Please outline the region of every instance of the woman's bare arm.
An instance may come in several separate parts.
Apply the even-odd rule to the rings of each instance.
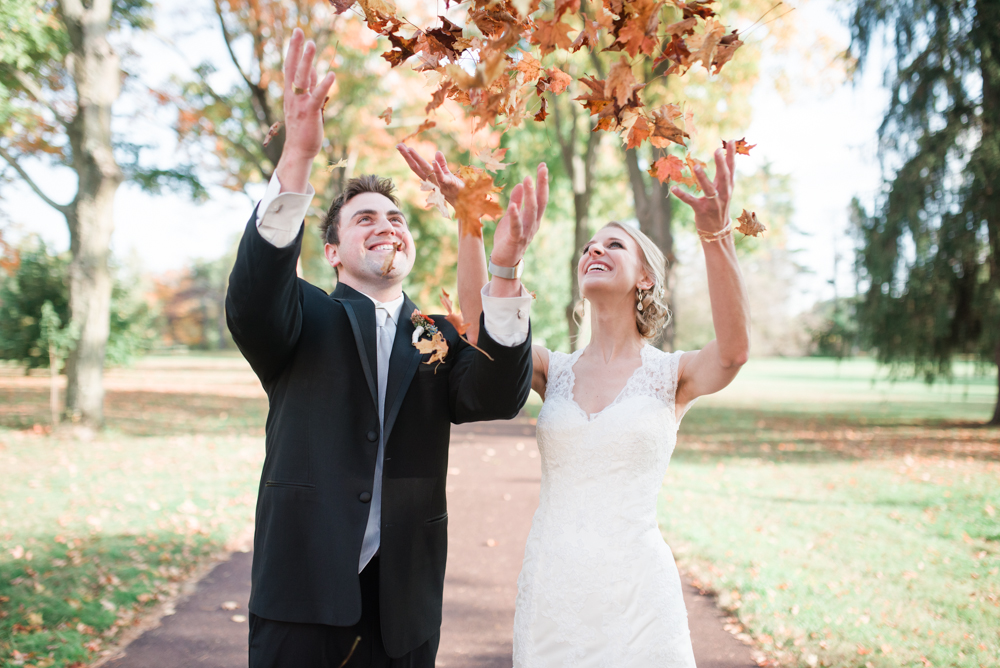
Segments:
[[[713,320],[716,338],[701,350],[685,354],[681,359],[678,375],[678,387],[675,401],[680,413],[694,398],[720,391],[733,380],[749,356],[750,340],[750,319],[748,293],[739,267],[732,233],[718,240],[709,242],[703,239]],[[729,222],[729,206],[734,188],[735,142],[727,142],[728,150],[718,149],[715,154],[716,174],[714,185],[701,168],[694,171],[706,196],[698,198],[673,188],[674,194],[694,209],[696,227],[702,232],[709,234],[722,230]]]

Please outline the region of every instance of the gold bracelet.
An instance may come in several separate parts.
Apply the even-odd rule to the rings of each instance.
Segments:
[[[724,238],[731,235],[733,231],[732,223],[731,219],[725,227],[715,232],[706,232],[700,229],[696,228],[698,235],[703,242],[708,243],[719,241]]]

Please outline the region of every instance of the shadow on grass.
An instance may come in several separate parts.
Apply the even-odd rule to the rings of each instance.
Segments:
[[[1000,428],[971,425],[964,421],[922,420],[904,416],[878,416],[844,413],[815,413],[705,406],[691,412],[683,421],[674,458],[705,461],[721,457],[753,458],[779,462],[811,462],[835,460],[855,460],[904,456],[934,456],[1000,461]]]
[[[137,391],[107,391],[105,402],[106,427],[109,432],[132,436],[165,436],[197,433],[202,434],[236,434],[263,435],[268,406],[265,398],[246,398],[208,394]],[[31,429],[36,425],[47,426],[51,423],[48,391],[31,388],[18,388],[0,387],[0,426],[12,429]]]

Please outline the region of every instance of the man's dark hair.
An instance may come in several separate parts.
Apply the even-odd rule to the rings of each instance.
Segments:
[[[324,220],[320,226],[321,237],[325,243],[339,245],[339,235],[340,211],[347,202],[358,195],[369,192],[382,195],[391,200],[394,205],[398,207],[398,202],[395,192],[395,187],[391,179],[370,174],[353,178],[348,181],[345,189],[332,203]]]

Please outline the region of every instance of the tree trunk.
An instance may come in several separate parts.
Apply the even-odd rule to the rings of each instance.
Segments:
[[[51,424],[53,430],[57,429],[59,422],[58,380],[58,358],[55,345],[50,342],[48,346],[50,377],[50,402]]]
[[[654,180],[647,186],[646,179],[639,165],[636,149],[627,149],[625,153],[627,167],[634,198],[636,215],[641,230],[660,248],[667,260],[665,288],[665,300],[670,312],[674,313],[674,266],[676,258],[673,252],[672,215],[669,187],[669,182],[662,184]],[[653,341],[653,345],[668,351],[674,350],[676,325],[675,317],[673,315],[666,327]]]
[[[991,425],[1000,426],[1000,343],[998,343],[995,352],[995,361],[997,368],[997,379],[998,391],[997,402],[993,416],[989,423]]]
[[[560,106],[558,100],[553,96],[552,104],[556,121],[556,133],[564,166],[571,180],[574,204],[574,249],[569,262],[571,296],[566,308],[566,316],[569,334],[570,350],[576,350],[578,346],[579,327],[576,318],[576,308],[580,298],[579,284],[577,278],[578,251],[587,243],[590,234],[589,209],[593,187],[593,170],[596,157],[597,148],[603,133],[593,131],[594,123],[588,119],[588,134],[582,158],[577,152],[578,124],[578,116],[575,106],[569,105],[569,137],[563,137]]]
[[[111,14],[112,0],[94,0],[88,9],[78,0],[60,0],[59,6],[72,46],[68,64],[76,88],[77,112],[67,129],[72,149],[72,165],[78,176],[78,191],[67,214],[72,256],[69,270],[70,313],[72,322],[78,323],[79,337],[67,363],[66,412],[71,420],[89,427],[100,427],[103,423],[103,370],[108,336],[112,281],[108,263],[115,193],[123,178],[113,154],[111,127],[111,106],[120,94],[121,74],[118,57],[107,40]]]

